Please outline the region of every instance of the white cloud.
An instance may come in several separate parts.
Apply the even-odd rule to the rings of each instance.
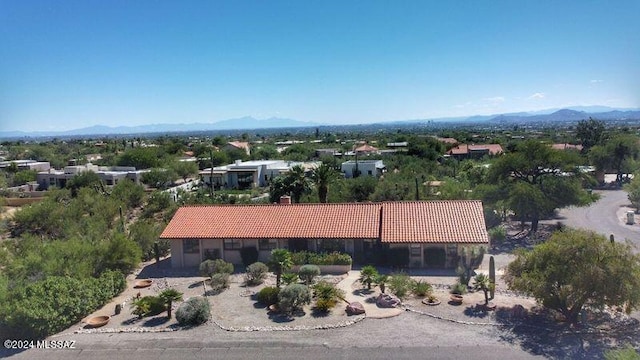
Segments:
[[[604,81],[602,80],[597,80],[593,79],[595,80],[590,80],[591,85],[592,84],[601,83]]]
[[[545,98],[545,94],[541,92],[537,92],[528,97],[528,99],[541,99]]]
[[[494,96],[496,97],[492,97],[483,99],[484,100],[495,104],[502,103],[506,100],[505,99],[503,96]]]

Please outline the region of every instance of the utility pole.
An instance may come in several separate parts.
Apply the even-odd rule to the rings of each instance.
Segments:
[[[210,187],[210,198],[212,201],[213,197],[213,149],[210,149],[210,164],[211,166],[209,183]]]

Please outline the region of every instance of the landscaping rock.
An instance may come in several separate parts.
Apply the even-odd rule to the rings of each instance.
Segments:
[[[380,294],[376,301],[377,305],[383,308],[394,308],[400,305],[401,304],[401,300],[397,297],[391,294],[390,294],[382,293],[384,294]]]
[[[364,314],[365,310],[363,304],[359,302],[352,302],[347,305],[346,310],[347,314],[351,316],[352,315],[357,315]]]

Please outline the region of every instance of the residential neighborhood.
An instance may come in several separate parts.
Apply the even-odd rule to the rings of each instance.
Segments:
[[[19,360],[116,359],[179,360],[542,359],[640,360],[640,101],[638,83],[640,1],[247,1],[76,1],[0,1],[0,279],[0,359]]]

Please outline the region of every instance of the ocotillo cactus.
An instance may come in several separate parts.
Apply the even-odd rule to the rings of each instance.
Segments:
[[[490,289],[490,298],[494,300],[495,290],[495,264],[494,257],[492,256],[490,257],[489,266],[489,276],[490,280],[493,285]]]

